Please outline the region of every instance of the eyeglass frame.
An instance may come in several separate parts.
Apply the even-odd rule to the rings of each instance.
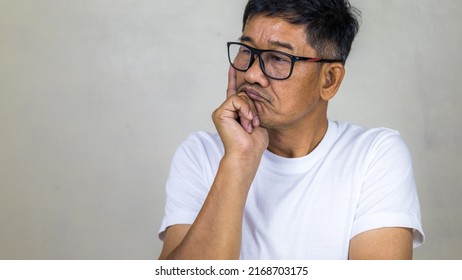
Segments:
[[[261,69],[265,76],[271,79],[278,80],[285,80],[290,78],[293,72],[294,67],[296,62],[300,61],[304,61],[316,63],[344,63],[345,61],[341,59],[330,59],[307,57],[297,56],[280,51],[267,49],[265,50],[257,49],[240,42],[227,42],[228,58],[230,65],[236,70],[241,72],[245,72],[250,69],[255,61],[255,55],[257,55],[259,62],[260,69]],[[286,56],[291,59],[291,64],[290,71],[287,77],[283,78],[275,78],[271,76],[266,73],[263,60],[261,59],[261,55],[266,52],[274,52]],[[248,65],[246,69],[242,70],[235,67],[231,59],[230,54],[230,46],[234,44],[242,46],[248,48],[251,52],[251,57]]]

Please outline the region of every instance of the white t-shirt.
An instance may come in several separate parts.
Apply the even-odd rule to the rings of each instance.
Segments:
[[[241,253],[241,259],[348,259],[349,242],[355,235],[368,230],[385,227],[401,227],[412,228],[414,232],[414,248],[423,243],[424,237],[421,225],[420,209],[415,184],[410,154],[398,132],[384,128],[366,129],[346,123],[329,121],[328,130],[319,145],[307,156],[299,158],[283,158],[268,151],[264,152],[260,165],[249,192],[244,212]],[[223,145],[218,135],[204,132],[198,132],[190,136],[179,148],[174,157],[166,187],[167,195],[165,215],[158,235],[162,240],[167,227],[176,224],[192,224],[201,208],[215,177],[219,164],[224,152]]]

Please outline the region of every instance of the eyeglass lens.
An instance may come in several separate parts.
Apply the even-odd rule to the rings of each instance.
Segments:
[[[264,51],[259,54],[260,65],[264,74],[272,78],[279,79],[284,79],[290,76],[292,65],[292,61],[290,57],[281,53],[272,51]],[[254,61],[255,54],[250,49],[245,46],[238,44],[229,44],[229,58],[232,66],[238,70],[243,71],[247,71],[251,66]]]

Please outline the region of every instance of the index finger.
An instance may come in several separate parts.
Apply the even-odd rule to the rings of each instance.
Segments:
[[[228,81],[227,94],[227,98],[229,98],[231,96],[236,94],[237,93],[236,84],[236,70],[231,66],[229,67],[228,76]]]

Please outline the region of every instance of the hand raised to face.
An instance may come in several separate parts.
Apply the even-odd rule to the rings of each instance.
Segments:
[[[219,108],[215,110],[212,116],[213,121],[222,140],[225,148],[225,153],[237,154],[241,156],[256,155],[260,157],[268,145],[268,134],[266,129],[260,127],[260,121],[253,101],[243,92],[237,92],[236,85],[236,70],[230,67],[228,74],[227,99]]]

